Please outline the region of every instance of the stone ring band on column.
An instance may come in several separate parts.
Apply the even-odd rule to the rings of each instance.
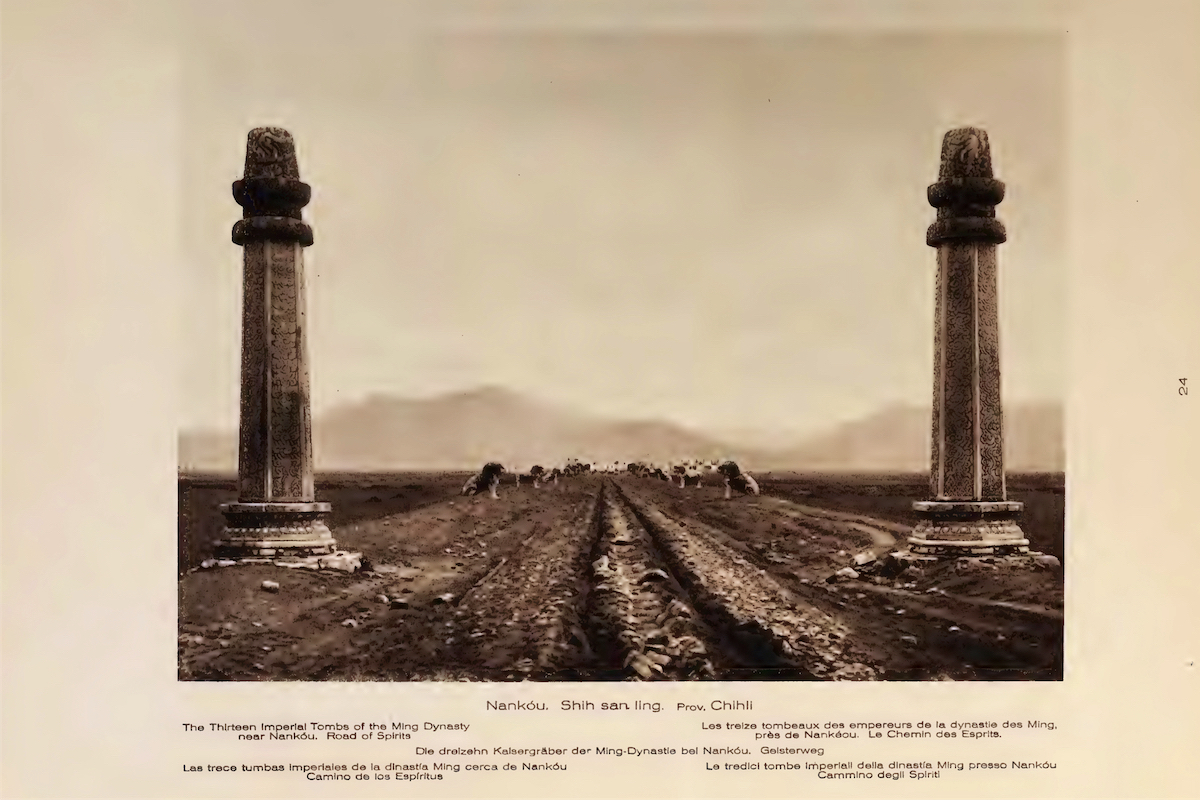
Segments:
[[[271,177],[252,177],[235,181],[232,188],[235,201],[243,208],[245,217],[260,216],[289,216],[299,219],[302,208],[311,201],[311,187],[306,183],[292,179]]]
[[[277,242],[294,241],[305,247],[312,245],[314,241],[312,228],[302,221],[294,218],[281,216],[256,216],[240,220],[233,226],[232,237],[234,243],[240,245],[254,241],[273,241]]]
[[[1004,200],[1006,188],[1004,182],[991,178],[962,178],[945,181],[940,181],[929,186],[927,190],[927,198],[930,205],[937,208],[959,205],[976,205],[995,206]]]
[[[947,217],[932,224],[927,231],[926,242],[930,246],[956,240],[974,241],[993,244],[1000,244],[1006,242],[1006,231],[1004,226],[999,220],[992,217]]]

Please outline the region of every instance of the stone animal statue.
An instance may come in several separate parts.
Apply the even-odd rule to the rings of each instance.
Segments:
[[[497,488],[500,483],[500,478],[504,471],[504,467],[500,463],[490,462],[484,466],[480,472],[472,476],[463,487],[461,494],[469,497],[487,490],[492,499],[498,499]]]
[[[744,471],[733,460],[727,460],[716,469],[724,477],[725,487],[725,499],[731,499],[733,489],[745,494],[759,495],[760,491],[757,483],[750,474]]]

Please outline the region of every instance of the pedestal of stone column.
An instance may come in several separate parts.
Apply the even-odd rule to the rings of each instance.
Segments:
[[[313,244],[312,228],[302,220],[301,209],[310,201],[310,186],[300,181],[294,142],[287,130],[259,127],[248,134],[244,179],[233,183],[233,197],[243,208],[243,218],[233,226],[232,241],[244,248],[239,478],[239,501],[222,506],[227,524],[215,553],[218,559],[240,561],[308,562],[318,566],[335,554],[338,547],[323,518],[332,510],[329,503],[315,501],[302,248]]]
[[[987,132],[973,127],[948,132],[943,140],[939,181],[928,188],[929,203],[937,209],[937,220],[927,231],[927,243],[938,250],[930,500],[913,504],[922,517],[908,542],[913,554],[941,557],[1028,553],[1028,543],[1017,522],[1023,504],[1007,500],[1003,456],[1003,418],[1001,406],[996,249],[1006,238],[1005,228],[995,216],[995,207],[1004,197],[1004,184],[994,178]]]
[[[1005,555],[1029,552],[1029,544],[1017,522],[1023,504],[1016,502],[958,502],[924,501],[915,503],[914,508],[923,516],[909,539],[910,550],[913,554],[956,557],[963,556]]]
[[[248,503],[238,502],[222,505],[221,509],[226,519],[226,526],[216,552],[217,557],[234,559],[261,558],[272,560],[328,555],[336,552],[336,541],[322,518],[332,510],[328,502],[291,503],[275,502]]]

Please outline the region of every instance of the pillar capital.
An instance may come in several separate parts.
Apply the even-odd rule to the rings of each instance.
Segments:
[[[234,224],[232,235],[235,244],[244,245],[250,241],[296,242],[303,246],[309,246],[314,242],[312,228],[303,222],[301,211],[311,200],[311,187],[300,180],[299,169],[294,140],[289,132],[281,128],[264,127],[251,130],[248,135],[243,178],[232,184],[233,199],[243,208],[243,219]]]
[[[1004,199],[1005,184],[994,178],[990,147],[986,131],[978,128],[965,127],[949,131],[943,138],[938,181],[927,188],[928,202],[937,210],[937,220],[927,229],[927,244],[934,247],[949,241],[970,241],[999,244],[1006,240],[1006,229],[996,217],[995,207]]]

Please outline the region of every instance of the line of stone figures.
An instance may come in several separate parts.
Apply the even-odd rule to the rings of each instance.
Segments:
[[[682,488],[703,486],[706,477],[724,483],[726,500],[735,492],[758,495],[761,491],[755,479],[731,459],[688,459],[672,463],[657,465],[641,461],[629,462],[615,461],[601,466],[569,458],[564,464],[547,467],[535,465],[526,470],[508,471],[500,462],[489,462],[468,480],[460,493],[466,497],[487,492],[493,498],[498,498],[497,488],[511,475],[511,482],[518,487],[528,485],[539,489],[543,484],[557,485],[560,479],[572,478],[584,474],[628,475],[667,482]]]

